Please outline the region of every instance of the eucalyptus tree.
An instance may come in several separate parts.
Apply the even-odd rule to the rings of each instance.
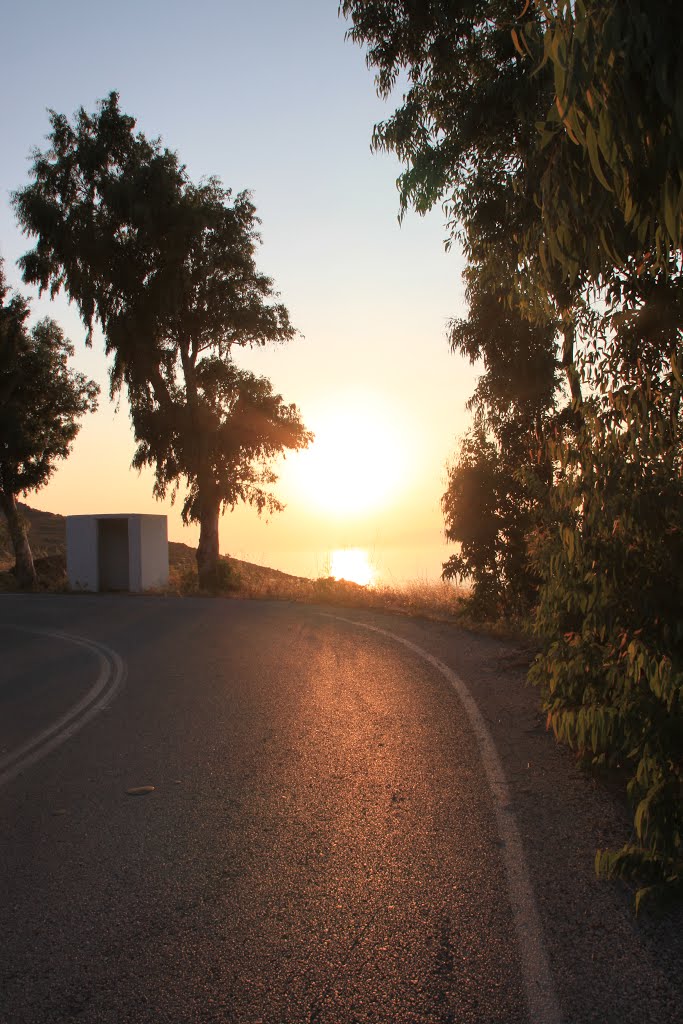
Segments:
[[[553,471],[545,525],[539,529],[532,568],[541,582],[536,624],[547,645],[533,672],[543,689],[549,721],[558,736],[597,761],[631,764],[630,792],[636,804],[634,844],[598,860],[602,871],[626,874],[636,871],[654,883],[683,886],[683,671],[683,634],[680,628],[680,582],[673,568],[680,563],[683,352],[683,119],[681,49],[683,10],[681,3],[607,0],[422,0],[342,0],[341,11],[351,19],[350,38],[364,46],[380,93],[387,98],[399,82],[407,82],[397,110],[374,130],[374,147],[393,150],[404,163],[398,184],[402,211],[445,204],[451,237],[461,242],[467,261],[469,314],[450,339],[455,350],[484,357],[486,368],[475,402],[494,434],[498,413],[490,400],[515,348],[481,311],[481,297],[498,297],[501,321],[509,308],[556,339],[536,364],[536,346],[523,359],[526,370],[551,356],[564,370],[569,406],[547,420],[543,447]],[[465,447],[456,475],[477,465],[486,472],[500,456],[486,435]],[[491,506],[499,517],[507,494],[496,473],[482,473],[499,495]],[[519,403],[509,414],[521,424],[531,409]]]
[[[483,360],[484,371],[467,406],[474,414],[474,425],[461,440],[459,453],[448,468],[448,484],[442,499],[446,538],[461,547],[442,567],[445,579],[469,579],[472,584],[471,602],[476,613],[483,617],[527,614],[536,601],[540,576],[529,555],[537,533],[547,521],[553,473],[546,446],[549,438],[559,432],[563,437],[571,427],[572,412],[560,395],[561,367],[554,349],[555,323],[531,322],[496,291],[481,289],[478,276],[468,289],[469,315],[450,324],[450,345],[472,361]]]
[[[237,372],[230,359],[234,347],[286,342],[295,334],[287,309],[278,301],[272,280],[256,269],[259,221],[249,192],[234,194],[215,177],[193,183],[177,155],[137,130],[135,120],[120,110],[118,95],[112,92],[91,115],[81,107],[72,120],[51,110],[48,150],[34,153],[31,183],[14,194],[14,204],[21,226],[37,243],[21,260],[25,280],[54,295],[62,288],[79,309],[91,344],[95,324],[102,328],[107,353],[112,356],[111,393],[126,389],[138,448],[135,464],[152,463],[156,468],[156,492],[162,495],[169,483],[185,480],[190,490],[184,513],[201,524],[197,559],[201,586],[215,586],[219,564],[218,525],[220,510],[242,499],[262,509],[269,501],[261,485],[273,480],[263,473],[263,462],[278,452],[305,446],[310,439],[295,408],[284,403],[255,378]],[[262,465],[260,478],[254,460]]]
[[[15,572],[19,585],[26,588],[36,587],[37,578],[26,527],[17,507],[17,495],[38,489],[47,483],[54,472],[58,461],[67,457],[80,428],[77,420],[89,411],[94,411],[99,390],[97,385],[69,367],[68,360],[73,354],[73,348],[56,322],[46,317],[30,329],[27,324],[30,311],[28,303],[20,294],[12,294],[6,284],[0,260],[0,507],[5,516],[16,562]]]

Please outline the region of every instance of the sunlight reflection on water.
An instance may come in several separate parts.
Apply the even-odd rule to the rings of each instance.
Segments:
[[[338,541],[322,546],[305,549],[282,550],[245,548],[236,547],[229,553],[235,558],[263,566],[268,566],[290,574],[315,580],[336,575],[332,565],[332,553],[341,552],[343,556],[352,549],[363,552],[372,575],[371,585],[399,586],[411,582],[439,582],[442,566],[455,549],[438,543],[410,546],[387,546],[375,541],[371,543],[361,541],[352,547]],[[347,566],[343,572],[339,563],[339,574],[349,579],[354,566]]]
[[[330,575],[339,580],[344,579],[365,586],[375,581],[377,570],[371,563],[368,550],[362,548],[334,549],[330,554]]]

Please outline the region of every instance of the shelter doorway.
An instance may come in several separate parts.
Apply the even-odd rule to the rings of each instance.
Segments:
[[[129,562],[129,529],[128,518],[98,519],[98,547],[99,589],[103,591],[128,591],[130,587]]]

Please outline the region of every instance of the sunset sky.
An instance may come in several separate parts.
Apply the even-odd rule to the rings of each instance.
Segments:
[[[120,93],[122,110],[137,117],[139,129],[177,151],[193,179],[214,174],[235,191],[250,188],[263,226],[258,267],[272,277],[301,335],[284,348],[235,353],[237,363],[268,376],[287,401],[295,402],[318,439],[312,450],[286,459],[276,491],[288,508],[268,523],[242,507],[221,518],[221,549],[235,556],[311,576],[328,571],[331,553],[337,548],[367,548],[385,579],[437,577],[446,555],[440,506],[446,463],[469,419],[464,406],[473,389],[477,370],[449,352],[446,337],[447,320],[463,313],[460,255],[444,251],[445,230],[440,209],[423,219],[412,213],[398,226],[397,161],[370,152],[372,125],[394,108],[379,101],[361,50],[344,39],[346,24],[338,17],[336,0],[253,0],[249,5],[229,0],[119,2],[116,6],[70,0],[60,4],[39,0],[14,7],[5,17],[0,74],[5,101],[2,114],[3,157],[0,166],[0,250],[11,285],[22,284],[14,261],[31,244],[18,231],[9,202],[10,191],[27,183],[31,148],[45,145],[48,106],[70,115],[82,104],[89,110],[113,89]],[[170,538],[196,544],[198,529],[181,525],[179,508],[152,498],[152,477],[129,469],[134,447],[125,396],[118,411],[107,399],[107,366],[100,337],[87,352],[83,327],[63,298],[51,303],[45,298],[32,304],[35,316],[53,315],[77,347],[74,363],[104,388],[99,413],[86,420],[72,454],[47,487],[27,499],[34,506],[62,514],[96,512],[167,512]]]

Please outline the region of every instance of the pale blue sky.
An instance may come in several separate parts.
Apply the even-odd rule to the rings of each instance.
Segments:
[[[235,555],[306,573],[322,570],[325,552],[339,545],[371,545],[384,569],[395,576],[437,574],[443,556],[440,505],[447,459],[468,420],[463,406],[473,387],[474,371],[448,352],[445,334],[448,317],[462,313],[461,261],[457,253],[444,254],[441,210],[423,220],[412,214],[398,227],[397,164],[390,156],[370,154],[372,125],[390,110],[379,101],[361,51],[346,40],[335,0],[253,1],[249,4],[200,0],[192,4],[151,0],[106,5],[65,0],[60,4],[41,2],[5,5],[0,58],[3,151],[0,166],[0,248],[11,283],[21,283],[13,261],[27,248],[10,209],[9,192],[27,181],[30,149],[42,145],[48,126],[46,107],[70,114],[81,104],[90,110],[113,88],[120,92],[122,109],[136,117],[140,128],[178,152],[193,178],[216,174],[232,189],[251,188],[263,224],[259,267],[272,276],[302,336],[285,348],[244,355],[239,361],[269,376],[287,400],[297,402],[311,427],[378,409],[405,457],[389,502],[368,512],[334,517],[313,507],[290,458],[278,493],[289,503],[286,511],[266,526],[249,512],[236,512],[221,521],[222,548]],[[117,416],[105,398],[100,412],[85,424],[73,454],[48,487],[30,499],[36,506],[63,513],[97,511],[168,511],[170,537],[193,543],[196,533],[181,526],[177,510],[154,503],[149,476],[139,477],[129,469],[133,447],[124,400]],[[76,364],[106,386],[106,365],[100,347],[84,352],[82,327],[64,301],[43,302],[34,304],[36,313],[54,315],[77,346]]]

